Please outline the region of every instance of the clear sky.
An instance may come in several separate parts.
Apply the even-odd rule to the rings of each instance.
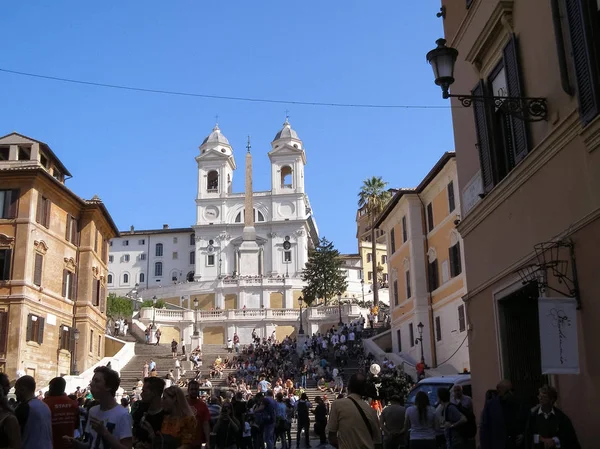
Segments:
[[[443,100],[424,56],[442,34],[439,0],[397,1],[314,0],[292,1],[271,0],[237,1],[178,0],[174,1],[37,1],[1,2],[2,30],[0,68],[95,82],[216,95],[315,102],[426,105],[439,109],[376,109],[321,107],[232,101],[152,94],[63,83],[0,72],[0,135],[16,131],[48,143],[74,176],[67,185],[83,198],[100,195],[120,229],[160,227],[164,222],[175,228],[194,224],[198,146],[210,131],[218,114],[220,127],[234,148],[238,169],[234,179],[234,191],[243,191],[243,158],[247,134],[252,136],[255,190],[270,190],[269,148],[289,109],[290,121],[305,144],[307,156],[305,182],[319,230],[343,252],[356,252],[355,221],[357,195],[363,179],[374,175],[383,177],[391,187],[415,186],[445,151],[454,150],[449,103]]]

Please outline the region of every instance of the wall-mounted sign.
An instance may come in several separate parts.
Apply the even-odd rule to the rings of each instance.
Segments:
[[[538,302],[542,369],[542,374],[580,374],[578,347],[577,316],[577,304],[574,298],[539,298]]]

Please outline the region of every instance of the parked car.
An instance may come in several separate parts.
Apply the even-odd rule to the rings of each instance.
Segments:
[[[461,385],[463,389],[463,393],[467,396],[472,396],[471,378],[471,374],[458,374],[448,376],[432,377],[426,378],[418,382],[408,395],[405,402],[407,407],[414,404],[416,394],[420,391],[424,391],[428,395],[431,405],[434,406],[438,403],[437,393],[438,389],[443,388],[449,389],[452,396],[452,388],[456,385]]]

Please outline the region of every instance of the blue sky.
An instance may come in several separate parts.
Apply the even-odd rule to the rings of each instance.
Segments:
[[[2,2],[0,9],[3,24],[0,68],[111,84],[229,96],[321,102],[449,106],[432,80],[432,72],[424,57],[442,34],[442,21],[436,17],[440,0],[322,1],[207,1],[203,0],[96,2],[68,1]],[[0,73],[0,135],[16,131],[48,143],[74,176],[67,185],[85,199],[97,194],[103,199],[120,229],[160,227],[165,222],[172,227],[191,226],[195,220],[196,162],[199,145],[211,129],[218,113],[220,127],[233,145],[239,168],[234,179],[234,190],[243,191],[243,156],[247,134],[252,136],[255,190],[270,189],[268,150],[289,109],[290,121],[304,142],[307,151],[306,186],[321,234],[333,241],[341,252],[356,252],[355,219],[357,193],[364,178],[381,175],[393,187],[416,185],[445,151],[454,150],[450,109],[377,109],[341,108],[241,102],[151,94],[70,84]]]

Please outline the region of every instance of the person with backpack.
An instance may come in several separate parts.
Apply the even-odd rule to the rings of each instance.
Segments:
[[[469,431],[465,431],[466,445],[467,449],[476,449],[476,442],[475,438],[477,430],[477,424],[475,415],[473,409],[473,403],[472,398],[464,394],[463,389],[461,385],[454,385],[452,390],[453,394],[451,400],[451,402],[457,406],[461,412],[467,419],[466,429]]]
[[[445,388],[439,388],[437,392],[439,403],[442,408],[443,429],[446,442],[446,449],[466,449],[466,438],[465,437],[467,420],[466,416],[462,414],[457,405],[450,402],[450,391]]]
[[[305,433],[305,443],[306,447],[310,447],[310,432],[309,428],[310,422],[310,417],[309,410],[311,406],[306,393],[302,393],[300,400],[296,402],[297,423],[297,427],[296,448],[300,448],[300,444],[302,429]]]

